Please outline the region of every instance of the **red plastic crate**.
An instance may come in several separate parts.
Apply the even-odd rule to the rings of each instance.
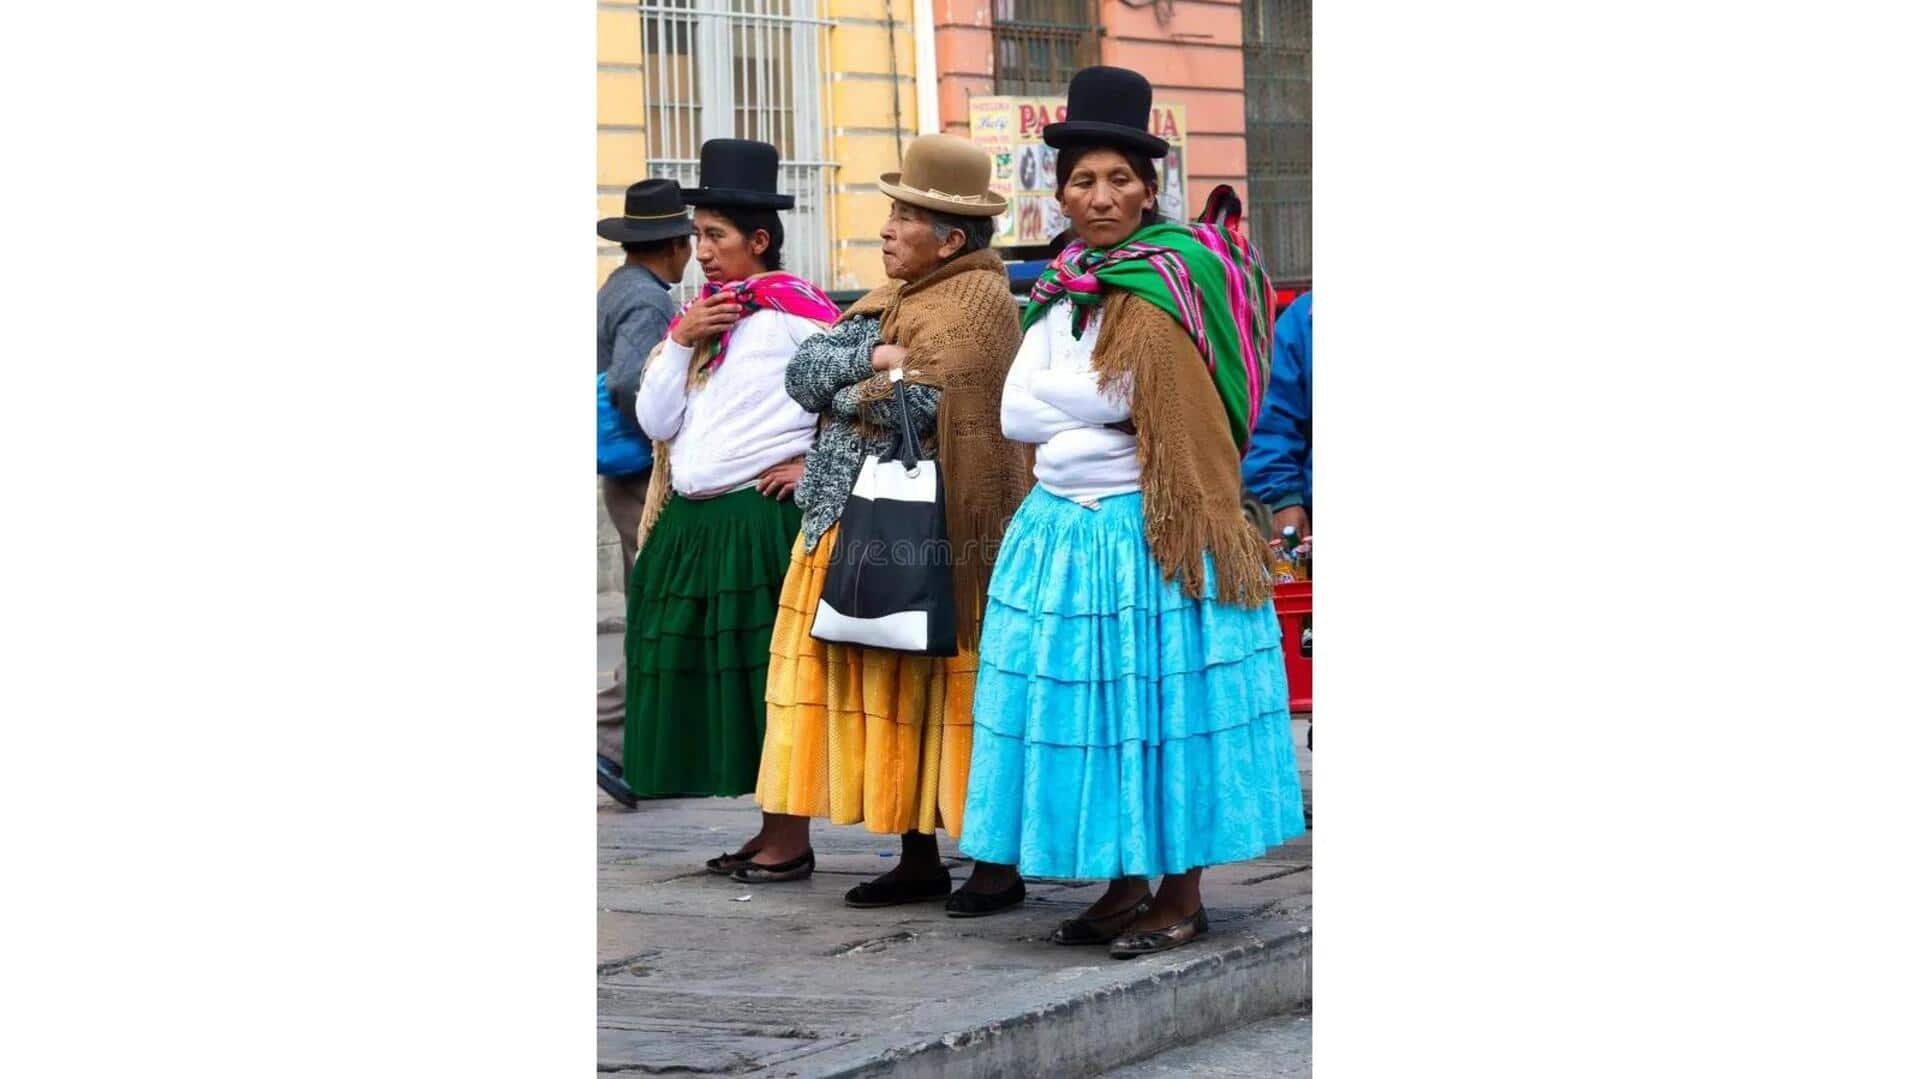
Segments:
[[[1312,609],[1312,583],[1308,582],[1276,582],[1273,587],[1273,603],[1280,623],[1285,669],[1290,697],[1290,708],[1295,713],[1312,712],[1312,674],[1311,657],[1302,654],[1301,644],[1304,630]]]

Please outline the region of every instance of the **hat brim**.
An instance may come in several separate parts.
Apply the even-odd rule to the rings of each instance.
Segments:
[[[882,192],[893,198],[917,207],[958,216],[973,217],[992,217],[1007,211],[1007,200],[997,193],[987,192],[981,202],[963,202],[944,199],[936,195],[899,184],[901,172],[890,172],[880,175],[877,185]]]
[[[1171,148],[1167,142],[1138,128],[1098,121],[1073,121],[1069,120],[1046,125],[1042,132],[1043,142],[1058,149],[1079,145],[1108,145],[1141,150],[1154,159],[1165,157]]]
[[[693,229],[691,218],[683,215],[679,217],[652,221],[633,221],[623,217],[615,217],[598,220],[596,232],[601,238],[616,243],[641,243],[692,235]]]
[[[793,209],[796,201],[793,195],[746,189],[718,188],[688,188],[681,191],[682,201],[691,206],[729,207],[782,210]]]

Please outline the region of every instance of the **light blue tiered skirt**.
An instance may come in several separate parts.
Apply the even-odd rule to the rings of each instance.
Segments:
[[[1277,619],[1270,605],[1249,609],[1218,603],[1210,557],[1204,600],[1194,600],[1163,578],[1147,547],[1139,494],[1105,498],[1092,510],[1035,487],[1008,528],[990,584],[974,703],[974,738],[961,851],[977,860],[1016,864],[1028,876],[1091,879],[1157,875],[1252,858],[1305,831]]]

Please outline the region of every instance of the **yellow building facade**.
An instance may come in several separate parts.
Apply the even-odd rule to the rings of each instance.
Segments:
[[[597,217],[619,215],[626,186],[649,176],[672,176],[688,187],[696,183],[698,145],[712,137],[756,138],[776,144],[783,155],[782,190],[794,192],[799,204],[784,216],[787,267],[830,289],[867,288],[883,281],[877,236],[890,204],[875,185],[880,174],[897,169],[904,146],[921,130],[920,101],[934,90],[930,69],[923,84],[915,64],[931,69],[931,48],[916,56],[914,30],[916,7],[925,19],[927,7],[912,0],[647,0],[641,3],[597,4]],[[598,240],[597,280],[602,280],[624,257],[619,248]]]

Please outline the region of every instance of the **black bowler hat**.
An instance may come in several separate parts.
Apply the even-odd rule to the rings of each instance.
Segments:
[[[600,219],[596,231],[601,238],[617,243],[639,243],[692,235],[692,225],[678,183],[671,179],[648,179],[632,185],[627,189],[624,216]]]
[[[795,205],[794,196],[776,192],[779,161],[777,148],[768,143],[752,140],[724,138],[707,140],[701,147],[699,171],[701,187],[684,189],[683,196],[689,205],[756,209],[792,209]]]
[[[1145,77],[1129,69],[1096,65],[1075,72],[1068,89],[1067,120],[1047,125],[1042,133],[1045,144],[1058,148],[1080,145],[1103,145],[1138,150],[1155,159],[1166,156],[1170,144],[1148,132],[1152,100],[1152,86]]]

